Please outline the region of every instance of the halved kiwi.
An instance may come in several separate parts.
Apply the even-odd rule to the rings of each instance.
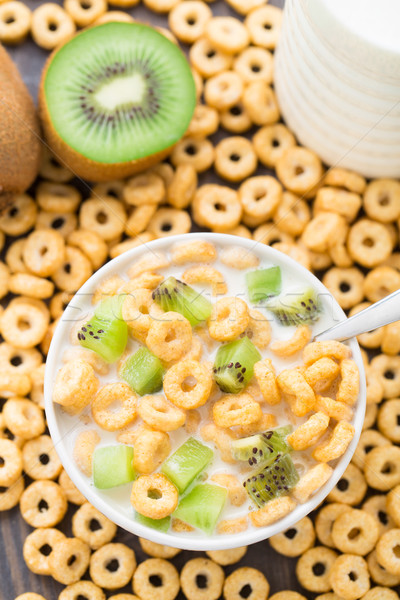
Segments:
[[[55,154],[76,174],[89,180],[98,181],[124,177],[148,167],[165,157],[185,132],[191,120],[196,102],[195,84],[188,62],[179,48],[151,27],[137,23],[112,22],[82,31],[59,48],[50,56],[42,76],[39,97],[39,109],[47,139]]]

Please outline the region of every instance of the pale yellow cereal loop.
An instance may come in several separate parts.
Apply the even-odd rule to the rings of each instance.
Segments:
[[[292,337],[288,340],[280,341],[278,340],[273,342],[270,346],[271,351],[278,356],[286,357],[287,356],[291,356],[304,348],[311,338],[311,331],[309,327],[305,325],[298,327]]]
[[[317,412],[308,418],[306,422],[301,425],[292,433],[287,438],[287,440],[294,450],[305,450],[314,444],[323,434],[327,430],[330,420],[329,416],[322,412]]]
[[[335,427],[328,441],[314,450],[312,454],[315,459],[322,462],[328,462],[341,456],[346,451],[348,446],[353,438],[355,430],[353,425],[346,421],[339,421]]]

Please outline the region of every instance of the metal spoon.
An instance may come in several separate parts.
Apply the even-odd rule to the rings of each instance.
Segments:
[[[315,336],[314,341],[334,340],[343,341],[363,333],[368,332],[393,322],[400,320],[400,289],[375,303],[346,320],[340,322]]]

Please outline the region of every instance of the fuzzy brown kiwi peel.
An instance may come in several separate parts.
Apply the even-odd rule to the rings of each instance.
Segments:
[[[81,32],[53,53],[48,60],[42,76],[39,95],[39,108],[47,141],[55,154],[77,175],[93,181],[101,181],[125,177],[149,167],[167,156],[176,142],[183,136],[191,120],[196,102],[195,84],[188,63],[180,49],[151,27],[136,23],[107,23]]]
[[[39,122],[33,101],[24,83],[16,66],[12,61],[5,49],[0,44],[0,129],[1,133],[0,140],[0,213],[12,200],[13,194],[23,193],[32,184],[36,177],[40,166],[41,142]]]

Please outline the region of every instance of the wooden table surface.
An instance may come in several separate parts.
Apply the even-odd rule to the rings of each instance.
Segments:
[[[13,600],[18,595],[31,590],[42,595],[48,600],[56,600],[63,587],[50,577],[33,575],[25,565],[22,554],[23,541],[32,529],[21,518],[18,507],[10,511],[0,513],[0,600]],[[266,540],[250,547],[242,562],[225,569],[227,574],[239,566],[250,566],[260,569],[266,575],[271,586],[271,594],[282,589],[298,590],[311,600],[315,595],[304,591],[297,583],[295,575],[296,559],[288,559],[274,552]],[[36,100],[41,70],[48,53],[35,45],[31,40],[27,40],[23,45],[8,50],[18,66],[33,96]],[[165,26],[168,20],[163,16],[152,13],[143,7],[138,6],[130,10],[137,19]],[[137,538],[120,529],[116,539],[135,549],[138,561],[144,560],[147,556],[141,551]],[[183,551],[172,561],[180,571],[186,561],[196,556],[195,552]],[[211,5],[215,14],[234,14],[223,0],[218,0]],[[71,516],[76,508],[71,506],[60,527],[66,535],[71,535]],[[24,0],[32,10],[41,3],[36,0]],[[282,6],[285,0],[271,0],[271,4]],[[127,587],[124,591],[133,592]],[[178,598],[184,598],[182,593]],[[113,595],[110,591],[107,596]]]

